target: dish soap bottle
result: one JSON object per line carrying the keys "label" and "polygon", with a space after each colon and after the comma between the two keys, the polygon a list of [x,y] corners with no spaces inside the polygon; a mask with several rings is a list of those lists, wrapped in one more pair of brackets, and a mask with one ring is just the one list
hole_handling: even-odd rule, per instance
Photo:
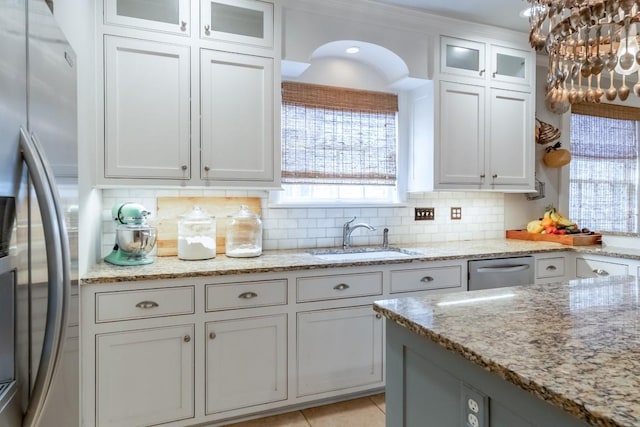
{"label": "dish soap bottle", "polygon": [[178,258],[185,260],[202,260],[214,258],[216,254],[216,228],[215,217],[210,216],[198,206],[194,206],[190,213],[181,217],[178,224]]}
{"label": "dish soap bottle", "polygon": [[227,228],[226,239],[226,255],[230,257],[256,257],[261,255],[262,251],[262,223],[259,216],[249,211],[247,205],[241,205],[240,211],[232,216]]}

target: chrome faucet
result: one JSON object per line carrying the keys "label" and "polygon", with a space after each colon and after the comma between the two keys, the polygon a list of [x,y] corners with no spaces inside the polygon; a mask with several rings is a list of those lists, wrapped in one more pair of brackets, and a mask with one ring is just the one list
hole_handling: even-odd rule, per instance
{"label": "chrome faucet", "polygon": [[350,225],[355,221],[356,217],[354,216],[351,220],[347,221],[343,226],[343,248],[347,250],[350,246],[351,233],[358,228],[366,228],[371,231],[377,230],[373,226],[363,223],[359,223],[352,226]]}

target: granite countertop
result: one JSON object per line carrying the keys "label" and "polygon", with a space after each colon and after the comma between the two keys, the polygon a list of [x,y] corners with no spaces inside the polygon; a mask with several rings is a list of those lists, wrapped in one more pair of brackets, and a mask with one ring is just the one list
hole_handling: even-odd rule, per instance
{"label": "granite countertop", "polygon": [[575,280],[545,285],[530,285],[434,296],[395,299],[375,302],[374,309],[389,319],[459,354],[481,367],[498,375],[504,379],[593,425],[606,426],[640,426],[640,285],[637,277],[619,276],[604,278]]}
{"label": "granite countertop", "polygon": [[413,254],[402,258],[382,259],[339,260],[326,261],[311,254],[312,249],[304,249],[284,251],[266,251],[258,258],[230,258],[219,253],[214,259],[199,261],[184,261],[175,257],[156,257],[155,263],[141,266],[116,266],[103,262],[96,265],[82,277],[81,284],[115,283],[115,282],[214,276],[250,273],[257,273],[340,267],[450,260],[469,258],[512,256],[535,253],[555,251],[569,251],[573,248],[561,244],[548,242],[535,242],[519,240],[498,239],[486,240],[461,241],[421,245],[401,246]]}

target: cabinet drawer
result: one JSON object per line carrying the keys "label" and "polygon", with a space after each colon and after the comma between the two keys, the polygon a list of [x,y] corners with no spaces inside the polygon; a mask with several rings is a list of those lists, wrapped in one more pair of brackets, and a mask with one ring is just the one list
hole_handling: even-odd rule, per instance
{"label": "cabinet drawer", "polygon": [[194,287],[186,287],[142,290],[96,293],[96,323],[147,318],[176,315],[194,314]]}
{"label": "cabinet drawer", "polygon": [[287,279],[279,279],[277,280],[262,281],[235,283],[225,283],[206,286],[206,311],[211,311],[255,307],[278,305],[282,305],[287,303]]}
{"label": "cabinet drawer", "polygon": [[565,258],[561,257],[553,258],[541,259],[537,260],[536,269],[536,278],[544,278],[563,277],[565,274]]}
{"label": "cabinet drawer", "polygon": [[462,270],[461,266],[446,266],[444,267],[437,267],[411,270],[391,271],[391,293],[452,288],[462,287]]}
{"label": "cabinet drawer", "polygon": [[578,278],[588,278],[621,275],[628,275],[628,265],[624,264],[616,263],[605,261],[583,258],[576,258],[576,274]]}
{"label": "cabinet drawer", "polygon": [[382,272],[372,272],[370,273],[364,273],[337,275],[311,277],[301,278],[297,278],[297,302],[324,300],[375,295],[382,295]]}

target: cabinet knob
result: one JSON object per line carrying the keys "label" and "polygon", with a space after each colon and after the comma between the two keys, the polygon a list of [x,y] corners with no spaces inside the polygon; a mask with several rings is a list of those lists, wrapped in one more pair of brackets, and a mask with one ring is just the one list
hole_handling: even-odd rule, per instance
{"label": "cabinet knob", "polygon": [[486,70],[484,69],[483,69],[479,71],[479,75],[481,76],[484,75],[484,74]]}
{"label": "cabinet knob", "polygon": [[555,265],[550,265],[546,267],[546,270],[550,271],[554,271],[558,269],[557,268]]}
{"label": "cabinet knob", "polygon": [[350,286],[348,284],[342,283],[333,287],[334,290],[336,290],[340,291],[348,289]]}
{"label": "cabinet knob", "polygon": [[138,308],[145,309],[150,309],[159,307],[159,304],[153,301],[142,301],[136,304],[137,309]]}
{"label": "cabinet knob", "polygon": [[594,273],[599,276],[608,276],[609,274],[606,270],[602,269],[594,269],[593,272]]}
{"label": "cabinet knob", "polygon": [[434,278],[430,276],[425,276],[420,279],[420,282],[426,283],[431,282],[435,279]]}
{"label": "cabinet knob", "polygon": [[493,72],[492,75],[493,78],[495,78],[497,74],[497,72]]}
{"label": "cabinet knob", "polygon": [[188,169],[188,166],[186,165],[182,165],[181,168],[184,172],[185,171]]}
{"label": "cabinet knob", "polygon": [[487,176],[485,174],[481,174],[480,177],[482,179],[483,179]]}
{"label": "cabinet knob", "polygon": [[492,177],[494,179],[498,178],[498,175],[497,174],[493,174]]}
{"label": "cabinet knob", "polygon": [[216,338],[216,336],[215,332],[210,332],[209,337],[212,340]]}
{"label": "cabinet knob", "polygon": [[204,27],[205,33],[207,36],[210,35],[210,27],[209,25],[205,25]]}
{"label": "cabinet knob", "polygon": [[205,172],[209,172],[210,171],[210,167],[207,165],[206,164],[203,168]]}
{"label": "cabinet knob", "polygon": [[187,24],[185,21],[181,21],[180,30],[184,32],[185,30],[186,32],[186,28]]}
{"label": "cabinet knob", "polygon": [[254,292],[245,292],[238,295],[238,298],[243,299],[250,299],[254,298],[258,296],[258,294]]}
{"label": "cabinet knob", "polygon": [[378,313],[375,315],[376,319],[381,319],[382,317],[382,315]]}
{"label": "cabinet knob", "polygon": [[187,343],[191,341],[191,337],[189,335],[185,335],[183,339],[183,341]]}

